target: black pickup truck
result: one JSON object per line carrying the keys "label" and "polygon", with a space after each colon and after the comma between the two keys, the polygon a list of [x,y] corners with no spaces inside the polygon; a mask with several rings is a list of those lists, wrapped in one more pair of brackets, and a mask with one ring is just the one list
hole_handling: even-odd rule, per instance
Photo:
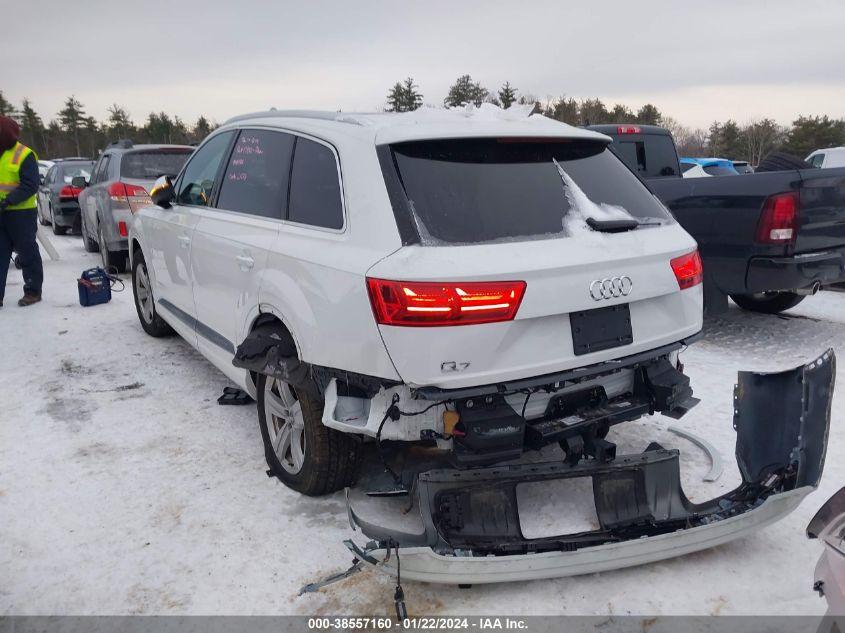
{"label": "black pickup truck", "polygon": [[654,126],[613,124],[588,126],[613,138],[612,148],[671,211],[681,225],[697,240],[704,265],[706,311],[711,314],[726,310],[728,295],[742,308],[761,312],[776,313],[793,307],[806,296],[815,293],[823,286],[845,280],[845,168],[808,168],[734,175],[683,179],[674,142],[667,129]]}

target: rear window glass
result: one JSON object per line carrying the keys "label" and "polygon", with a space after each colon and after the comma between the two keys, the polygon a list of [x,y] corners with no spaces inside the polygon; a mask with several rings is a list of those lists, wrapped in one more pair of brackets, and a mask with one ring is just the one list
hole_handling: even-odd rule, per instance
{"label": "rear window glass", "polygon": [[654,177],[677,176],[678,159],[671,137],[663,135],[653,134],[649,135],[642,135],[636,138],[626,137],[615,137],[613,146],[616,152],[630,168],[644,177]]}
{"label": "rear window glass", "polygon": [[683,174],[684,173],[695,167],[695,163],[681,163],[680,166]]}
{"label": "rear window glass", "polygon": [[81,176],[90,182],[93,163],[80,163],[78,164],[65,164],[62,169],[62,174],[64,182],[70,184],[73,178]]}
{"label": "rear window glass", "polygon": [[705,172],[712,176],[734,175],[738,175],[738,172],[732,167],[721,165],[711,165],[705,166],[703,168]]}
{"label": "rear window glass", "polygon": [[154,180],[163,175],[168,175],[174,178],[178,175],[190,154],[190,150],[177,150],[173,151],[148,151],[127,153],[122,156],[121,163],[121,177],[131,179]]}
{"label": "rear window glass", "polygon": [[502,139],[461,139],[402,143],[391,146],[395,163],[422,241],[440,241],[450,243],[476,243],[503,240],[567,236],[572,232],[568,222],[573,211],[580,216],[594,217],[611,212],[653,223],[672,222],[667,211],[642,184],[603,143],[564,140],[531,142]]}

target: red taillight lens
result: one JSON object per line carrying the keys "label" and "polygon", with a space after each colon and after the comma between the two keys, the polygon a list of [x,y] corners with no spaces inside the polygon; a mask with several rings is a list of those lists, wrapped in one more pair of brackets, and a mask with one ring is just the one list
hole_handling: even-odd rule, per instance
{"label": "red taillight lens", "polygon": [[59,195],[60,199],[76,199],[78,195],[81,191],[81,189],[73,187],[69,185],[66,185],[61,188]]}
{"label": "red taillight lens", "polygon": [[697,250],[690,253],[680,256],[671,260],[670,264],[673,270],[681,290],[689,288],[702,283],[703,279],[703,268],[701,259]]}
{"label": "red taillight lens", "polygon": [[119,234],[123,237],[128,237],[128,232],[127,225],[125,221],[120,221],[118,222],[118,226]]}
{"label": "red taillight lens", "polygon": [[128,204],[130,211],[134,214],[143,206],[153,204],[147,192],[142,186],[118,182],[110,184],[108,191],[110,197],[112,201],[122,205]]}
{"label": "red taillight lens", "polygon": [[788,192],[770,196],[764,204],[757,230],[756,242],[766,244],[789,244],[794,243],[797,233],[797,227],[799,200],[797,192]]}
{"label": "red taillight lens", "polygon": [[526,283],[522,281],[494,282],[452,282],[448,283],[428,282],[406,282],[367,278],[369,295],[376,319],[379,324],[401,326],[441,326],[477,324],[512,320],[516,314],[525,291]]}
{"label": "red taillight lens", "polygon": [[617,126],[617,134],[641,134],[641,128],[637,126]]}

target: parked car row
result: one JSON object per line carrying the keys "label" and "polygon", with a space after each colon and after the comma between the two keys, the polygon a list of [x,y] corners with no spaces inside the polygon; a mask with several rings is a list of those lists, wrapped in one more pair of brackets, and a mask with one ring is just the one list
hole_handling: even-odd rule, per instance
{"label": "parked car row", "polygon": [[103,266],[116,272],[125,272],[128,259],[128,234],[131,217],[140,207],[150,202],[148,191],[160,175],[176,176],[194,148],[186,145],[136,145],[130,140],[121,140],[108,145],[96,161],[78,158],[58,159],[54,161],[41,161],[46,169],[38,195],[38,215],[42,224],[52,224],[54,233],[63,234],[72,229],[81,233],[85,249],[89,252],[100,252]]}

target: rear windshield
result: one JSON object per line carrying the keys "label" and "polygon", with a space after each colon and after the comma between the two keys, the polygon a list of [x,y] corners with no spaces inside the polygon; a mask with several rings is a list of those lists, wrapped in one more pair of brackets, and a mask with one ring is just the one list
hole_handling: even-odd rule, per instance
{"label": "rear windshield", "polygon": [[67,163],[62,166],[62,174],[64,182],[70,184],[73,178],[81,176],[88,180],[90,180],[93,163]]}
{"label": "rear windshield", "polygon": [[167,175],[175,178],[192,152],[188,150],[159,150],[157,151],[149,151],[133,152],[124,154],[121,160],[121,178],[154,180],[160,176]]}
{"label": "rear windshield", "polygon": [[665,135],[645,134],[634,136],[618,136],[614,138],[613,147],[622,159],[633,170],[643,177],[654,177],[677,176],[678,162],[676,151],[671,137]]}
{"label": "rear windshield", "polygon": [[709,165],[703,167],[705,172],[712,176],[733,175],[738,175],[738,173],[733,167],[729,167],[724,165]]}
{"label": "rear windshield", "polygon": [[673,221],[667,211],[642,184],[603,143],[559,140],[457,139],[400,143],[391,146],[395,165],[406,194],[409,208],[422,239],[454,243],[476,243],[503,240],[562,237],[572,234],[571,215],[630,217],[652,224]]}

